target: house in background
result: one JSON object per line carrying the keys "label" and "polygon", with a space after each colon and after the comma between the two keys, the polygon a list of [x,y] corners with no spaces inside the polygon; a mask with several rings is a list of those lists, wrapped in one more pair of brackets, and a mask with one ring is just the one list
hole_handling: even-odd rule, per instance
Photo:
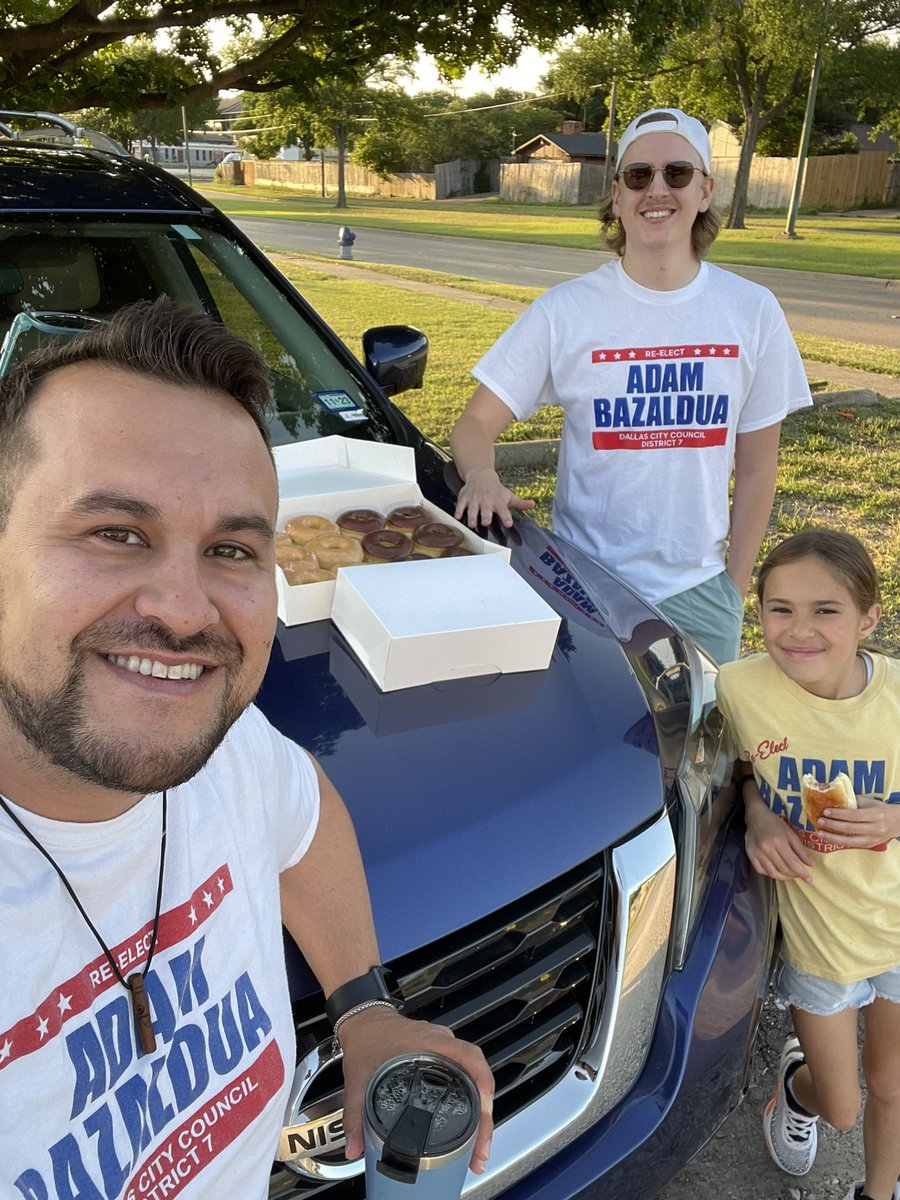
{"label": "house in background", "polygon": [[880,151],[896,155],[900,149],[896,140],[886,133],[873,134],[871,124],[852,124],[849,131],[856,136],[861,152]]}
{"label": "house in background", "polygon": [[513,150],[517,162],[548,160],[602,165],[606,162],[607,149],[606,134],[601,132],[585,132],[583,122],[571,120],[563,123],[561,132],[536,135]]}

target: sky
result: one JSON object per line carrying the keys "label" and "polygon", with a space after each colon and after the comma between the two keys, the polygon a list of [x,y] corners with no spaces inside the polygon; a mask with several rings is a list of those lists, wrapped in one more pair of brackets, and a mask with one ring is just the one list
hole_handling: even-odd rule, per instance
{"label": "sky", "polygon": [[540,92],[539,81],[548,69],[549,57],[536,49],[528,48],[523,53],[514,67],[505,68],[489,78],[477,68],[470,68],[460,81],[450,84],[442,81],[432,60],[423,55],[410,82],[405,85],[405,89],[412,93],[448,88],[464,98],[483,91],[491,92],[502,87],[523,91]]}

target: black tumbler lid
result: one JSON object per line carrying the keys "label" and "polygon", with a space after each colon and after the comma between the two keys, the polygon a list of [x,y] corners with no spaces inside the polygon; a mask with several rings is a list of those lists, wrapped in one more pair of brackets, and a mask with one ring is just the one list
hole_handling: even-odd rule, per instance
{"label": "black tumbler lid", "polygon": [[478,1093],[469,1075],[457,1064],[440,1056],[422,1054],[400,1059],[386,1065],[371,1083],[367,1100],[367,1117],[382,1148],[377,1170],[395,1180],[413,1183],[420,1169],[435,1167],[466,1145],[477,1126],[480,1110]]}

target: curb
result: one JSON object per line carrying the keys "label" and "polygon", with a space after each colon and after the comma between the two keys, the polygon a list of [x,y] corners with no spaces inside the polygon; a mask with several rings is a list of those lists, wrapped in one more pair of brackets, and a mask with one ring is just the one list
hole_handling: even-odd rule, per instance
{"label": "curb", "polygon": [[834,391],[812,392],[813,406],[842,406],[865,407],[874,405],[879,401],[876,392],[869,388],[855,388]]}
{"label": "curb", "polygon": [[[503,442],[495,444],[495,461],[497,468],[557,467],[559,452],[559,440],[528,440],[512,442]],[[865,388],[813,393],[813,402],[815,407],[847,406],[852,407],[865,407],[877,404],[878,398],[873,390]]]}
{"label": "curb", "polygon": [[495,444],[495,463],[497,468],[534,467],[557,467],[559,452],[559,439],[552,440],[531,440],[501,443]]}

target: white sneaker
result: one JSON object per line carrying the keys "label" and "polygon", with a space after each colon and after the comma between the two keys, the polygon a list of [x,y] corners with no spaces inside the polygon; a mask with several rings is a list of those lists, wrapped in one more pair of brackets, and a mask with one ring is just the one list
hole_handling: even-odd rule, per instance
{"label": "white sneaker", "polygon": [[[803,1055],[797,1038],[791,1038],[786,1041],[782,1052],[774,1095],[764,1111],[763,1126],[766,1145],[773,1160],[785,1172],[798,1176],[807,1174],[813,1166],[817,1149],[817,1129],[818,1117],[809,1117],[796,1112],[788,1102],[785,1090],[785,1075],[790,1067],[803,1061]],[[849,1200],[853,1200],[852,1191]]]}

